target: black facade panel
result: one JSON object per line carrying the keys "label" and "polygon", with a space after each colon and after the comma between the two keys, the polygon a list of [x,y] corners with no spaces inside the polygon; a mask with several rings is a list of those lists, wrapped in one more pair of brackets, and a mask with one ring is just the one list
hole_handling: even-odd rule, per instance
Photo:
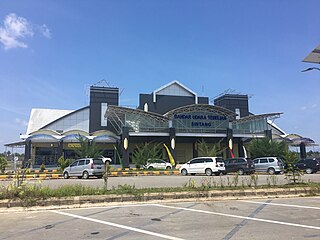
{"label": "black facade panel", "polygon": [[198,103],[201,104],[209,104],[209,98],[207,97],[198,97]]}
{"label": "black facade panel", "polygon": [[164,114],[167,112],[176,108],[188,105],[195,104],[195,100],[194,97],[182,96],[159,95],[157,95],[156,100],[156,102],[153,102],[153,94],[140,94],[140,103],[138,108],[142,110],[144,109],[144,106],[146,102],[148,105],[148,111],[150,112],[154,112],[160,114]]}
{"label": "black facade panel", "polygon": [[240,117],[250,116],[249,115],[249,113],[248,96],[246,95],[227,94],[215,99],[214,100],[214,105],[218,106],[223,107],[232,111],[235,112],[235,109],[240,109]]}
{"label": "black facade panel", "polygon": [[114,105],[118,106],[119,104],[119,90],[118,88],[106,87],[101,87],[91,86],[90,89],[90,112],[89,129],[90,133],[99,130],[109,130],[113,131],[112,126],[101,126],[101,103],[106,103],[109,105]]}

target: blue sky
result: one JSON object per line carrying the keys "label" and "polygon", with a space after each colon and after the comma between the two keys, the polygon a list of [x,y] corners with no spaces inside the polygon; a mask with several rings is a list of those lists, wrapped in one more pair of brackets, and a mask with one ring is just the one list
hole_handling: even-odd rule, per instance
{"label": "blue sky", "polygon": [[302,63],[302,59],[320,43],[320,2],[309,0],[253,0],[249,1],[185,0],[67,0],[23,0],[1,0],[0,5],[0,80],[2,88],[0,94],[0,152],[4,151],[3,144],[19,140],[19,133],[25,133],[28,120],[32,108],[78,109],[88,104],[87,87],[103,79],[122,90],[120,101],[121,105],[136,107],[138,103],[139,93],[148,93],[173,80],[177,80],[199,94],[213,98],[231,87],[236,93],[250,94],[250,111],[256,114],[275,112],[285,113],[275,123],[288,133],[296,133],[311,138],[320,144],[320,71],[301,73],[301,70],[315,65],[308,63]]}

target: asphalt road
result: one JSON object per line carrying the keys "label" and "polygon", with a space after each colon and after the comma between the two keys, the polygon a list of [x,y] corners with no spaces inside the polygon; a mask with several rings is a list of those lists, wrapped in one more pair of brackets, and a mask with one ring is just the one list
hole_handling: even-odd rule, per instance
{"label": "asphalt road", "polygon": [[[144,176],[122,177],[110,177],[108,180],[108,188],[110,189],[113,187],[117,188],[120,185],[129,185],[134,186],[137,188],[164,187],[180,187],[186,184],[194,184],[198,186],[204,185],[208,186],[208,184],[220,186],[222,181],[224,186],[235,185],[236,175],[216,176],[189,176],[174,175],[170,176]],[[80,184],[93,187],[104,187],[104,179],[91,178],[86,180],[74,178],[68,179],[61,179],[43,180],[39,182],[44,186],[47,186],[51,188],[57,188],[63,185],[69,185]],[[271,186],[289,183],[285,175],[258,175],[257,184],[259,185],[270,184]],[[244,175],[238,177],[237,184],[239,186],[248,186],[251,182],[251,186],[254,186],[254,181],[252,181],[251,176]],[[302,176],[303,182],[320,182],[320,174],[306,174]],[[0,185],[5,185],[9,184],[9,181],[0,181]],[[31,183],[38,183],[38,180],[27,180]]]}
{"label": "asphalt road", "polygon": [[37,211],[26,211],[14,212],[7,210],[0,212],[0,239],[13,240],[25,240],[44,239],[48,240],[59,239],[105,239],[109,240],[138,239],[170,239],[174,240],[191,239],[215,239],[228,240],[235,239],[239,240],[256,239],[262,240],[295,239],[320,239],[320,198],[312,197],[304,198],[276,199],[242,200],[198,202],[164,202],[149,204],[125,205],[111,206],[106,205],[98,207],[69,209]]}

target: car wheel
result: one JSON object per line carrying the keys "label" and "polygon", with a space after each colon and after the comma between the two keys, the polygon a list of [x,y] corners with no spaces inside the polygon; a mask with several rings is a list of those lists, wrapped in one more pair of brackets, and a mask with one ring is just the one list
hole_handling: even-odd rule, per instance
{"label": "car wheel", "polygon": [[211,176],[212,174],[212,170],[209,168],[208,167],[205,171],[205,173],[207,176]]}
{"label": "car wheel", "polygon": [[172,168],[169,166],[167,166],[166,169],[169,170]]}
{"label": "car wheel", "polygon": [[187,170],[186,169],[182,169],[181,172],[182,175],[185,176],[188,174]]}
{"label": "car wheel", "polygon": [[82,175],[83,180],[84,179],[88,179],[89,177],[89,173],[86,171],[84,171]]}
{"label": "car wheel", "polygon": [[151,166],[147,168],[150,170],[152,170],[154,168]]}
{"label": "car wheel", "polygon": [[274,168],[270,168],[269,167],[268,172],[270,175],[274,175],[275,173],[275,169]]}
{"label": "car wheel", "polygon": [[305,170],[307,174],[312,174],[313,172],[314,171],[310,168],[308,168]]}
{"label": "car wheel", "polygon": [[64,172],[63,175],[64,179],[68,179],[69,177],[69,176],[68,172]]}
{"label": "car wheel", "polygon": [[238,172],[239,175],[244,175],[244,170],[243,169],[239,169]]}

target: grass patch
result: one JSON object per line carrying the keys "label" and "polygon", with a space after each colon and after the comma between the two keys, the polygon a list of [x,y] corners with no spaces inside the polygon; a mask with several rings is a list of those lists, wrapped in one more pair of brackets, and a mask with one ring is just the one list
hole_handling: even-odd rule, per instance
{"label": "grass patch", "polygon": [[279,186],[262,185],[257,187],[239,186],[221,186],[219,185],[215,186],[202,184],[198,186],[191,180],[182,187],[144,188],[139,189],[132,185],[121,185],[108,191],[103,188],[84,186],[80,184],[62,186],[56,189],[51,189],[47,187],[44,187],[39,184],[27,184],[25,183],[18,187],[14,186],[13,184],[6,187],[2,186],[0,189],[0,199],[2,200],[6,199],[15,200],[19,199],[28,202],[35,201],[41,199],[47,199],[53,197],[57,197],[57,198],[74,196],[95,195],[99,195],[118,194],[116,195],[131,194],[136,196],[151,193],[180,192],[204,192],[214,190],[234,190],[257,189],[280,188],[305,187],[311,187],[310,194],[314,195],[319,193],[320,189],[320,183],[302,183],[294,185],[290,184],[287,184]]}

